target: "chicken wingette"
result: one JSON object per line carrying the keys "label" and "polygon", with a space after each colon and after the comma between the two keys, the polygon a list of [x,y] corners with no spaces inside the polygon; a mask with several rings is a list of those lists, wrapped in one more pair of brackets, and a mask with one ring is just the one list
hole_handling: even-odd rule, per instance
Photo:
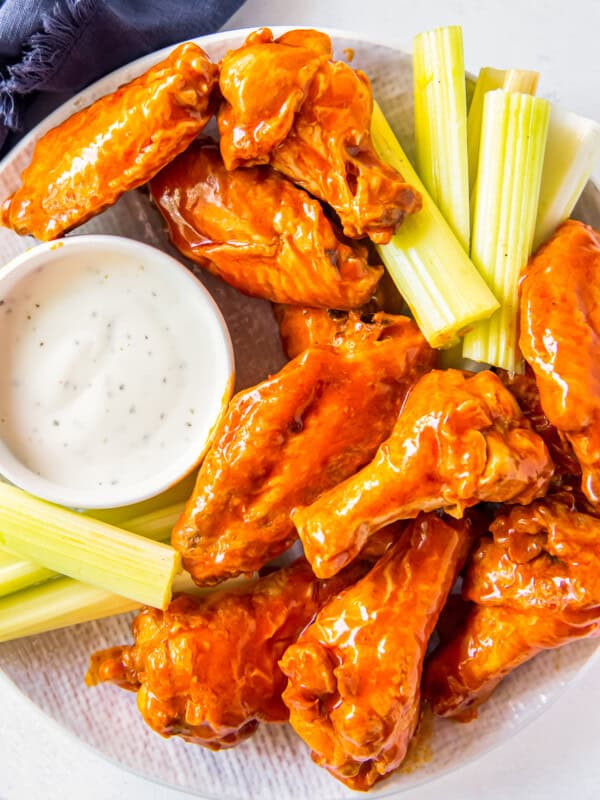
{"label": "chicken wingette", "polygon": [[[399,173],[379,159],[372,145],[370,131],[373,101],[369,78],[343,62],[331,61],[331,42],[327,37],[314,31],[292,30],[275,41],[270,30],[263,28],[253,33],[240,49],[227,55],[221,68],[220,87],[225,100],[218,113],[223,158],[227,167],[269,162],[277,169],[319,199],[329,204],[337,213],[347,236],[354,238],[368,236],[376,243],[387,243],[405,216],[417,212],[421,206],[421,196]],[[297,62],[302,59],[300,47],[304,49],[305,71],[299,76]],[[266,121],[256,110],[267,108]]]}
{"label": "chicken wingette", "polygon": [[557,648],[573,640],[600,634],[600,519],[575,510],[560,494],[557,499],[549,498],[537,501],[529,506],[516,506],[498,516],[490,528],[491,536],[485,536],[471,557],[463,588],[463,596],[473,604],[458,632],[434,654],[425,671],[424,692],[436,714],[467,720],[475,715],[477,707],[486,700],[506,675],[544,649]]}
{"label": "chicken wingette", "polygon": [[244,293],[276,302],[329,307],[352,308],[367,302],[375,291],[383,269],[368,265],[364,246],[344,243],[316,200],[268,166],[231,170],[225,168],[217,145],[209,140],[196,142],[155,177],[150,184],[153,200],[166,221],[171,241],[184,254]]}
{"label": "chicken wingette", "polygon": [[241,573],[252,572],[286,549],[297,537],[290,515],[294,507],[307,504],[369,462],[381,442],[389,435],[408,389],[420,375],[435,364],[436,354],[428,346],[415,324],[407,320],[396,336],[350,348],[311,348],[290,362],[278,374],[234,397],[199,471],[195,490],[173,532],[172,545],[182,553],[184,565],[198,584],[212,584]]}
{"label": "chicken wingette", "polygon": [[3,203],[1,222],[21,235],[30,234],[41,240],[55,239],[115,203],[122,194],[145,183],[192,142],[211,118],[214,110],[213,89],[217,86],[218,70],[203,50],[193,43],[185,43],[176,48],[168,57],[134,80],[76,113],[44,135],[36,144],[31,162],[22,174],[20,187]]}
{"label": "chicken wingette", "polygon": [[282,722],[288,719],[288,712],[280,697],[287,681],[277,664],[284,652],[327,601],[363,574],[366,567],[360,564],[328,582],[316,579],[305,560],[301,559],[289,567],[233,589],[224,589],[201,598],[184,595],[177,596],[165,611],[147,607],[133,621],[134,643],[101,651],[93,656],[86,681],[90,685],[108,681],[137,693],[137,705],[145,721],[151,728],[165,737],[176,736],[214,750],[231,747],[253,734],[260,722]]}

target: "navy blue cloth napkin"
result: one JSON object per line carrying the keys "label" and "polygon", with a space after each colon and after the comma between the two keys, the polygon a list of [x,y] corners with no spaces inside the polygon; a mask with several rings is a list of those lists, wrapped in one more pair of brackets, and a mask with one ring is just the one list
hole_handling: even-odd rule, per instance
{"label": "navy blue cloth napkin", "polygon": [[[29,127],[66,98],[101,76],[140,56],[169,44],[215,31],[243,4],[243,0],[4,0],[0,0],[0,149],[6,143],[5,151],[25,127]],[[7,142],[8,132],[16,132]]]}

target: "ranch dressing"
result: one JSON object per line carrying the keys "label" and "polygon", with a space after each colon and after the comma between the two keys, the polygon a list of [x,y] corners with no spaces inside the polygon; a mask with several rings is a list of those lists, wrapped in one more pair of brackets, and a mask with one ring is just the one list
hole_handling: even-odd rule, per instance
{"label": "ranch dressing", "polygon": [[14,456],[40,478],[75,489],[96,490],[119,499],[121,488],[144,483],[193,451],[198,458],[219,410],[205,407],[215,403],[209,377],[215,373],[215,348],[210,346],[210,328],[203,340],[198,309],[188,283],[189,277],[149,260],[102,252],[98,256],[66,255],[60,262],[37,267],[0,295],[0,435]]}

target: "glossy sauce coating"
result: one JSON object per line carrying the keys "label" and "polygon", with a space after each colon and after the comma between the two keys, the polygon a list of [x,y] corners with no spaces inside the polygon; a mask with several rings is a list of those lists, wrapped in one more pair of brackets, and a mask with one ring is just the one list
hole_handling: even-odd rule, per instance
{"label": "glossy sauce coating", "polygon": [[531,424],[533,428],[543,439],[547,446],[556,468],[554,478],[564,482],[566,476],[581,476],[581,469],[570,443],[549,420],[543,410],[539,391],[534,374],[528,364],[523,374],[512,374],[502,371],[498,371],[499,377],[515,397],[521,409]]}
{"label": "glossy sauce coating", "polygon": [[220,85],[225,101],[218,112],[222,155],[228,168],[242,164],[270,163],[313,195],[332,206],[340,218],[345,234],[353,239],[368,236],[377,243],[388,242],[405,215],[417,212],[421,206],[420,194],[405,182],[400,174],[379,160],[371,144],[370,127],[373,103],[370,82],[364,73],[352,69],[345,63],[331,61],[331,41],[325,34],[310,30],[291,30],[275,41],[269,29],[260,29],[249,37],[245,45],[227,54],[222,66]]}
{"label": "glossy sauce coating", "polygon": [[145,607],[133,622],[134,644],[101,651],[92,657],[87,683],[111,682],[137,693],[137,704],[146,724],[165,737],[176,735],[190,742],[216,750],[233,746],[254,732],[260,721],[284,722],[289,714],[281,699],[286,680],[277,664],[286,649],[329,599],[363,574],[362,564],[331,581],[318,581],[302,558],[291,566],[234,590],[216,592],[201,599],[182,595],[173,600],[166,611]]}
{"label": "glossy sauce coating", "polygon": [[418,212],[421,207],[421,196],[413,187],[406,183],[398,172],[379,160],[369,136],[373,103],[370,81],[364,73],[354,70],[344,63],[328,61],[321,66],[309,88],[306,99],[296,116],[291,130],[282,143],[272,151],[271,164],[316,197],[332,206],[339,216],[345,234],[353,239],[368,236],[374,242],[382,244],[389,242],[395,231],[406,215]]}
{"label": "glossy sauce coating", "polygon": [[42,240],[54,239],[115,203],[122,194],[145,183],[179,153],[183,151],[207,124],[213,113],[211,94],[217,82],[218,71],[201,48],[191,42],[178,47],[164,60],[139,77],[70,117],[47,133],[37,142],[30,165],[23,171],[21,187],[3,204],[1,223],[22,235],[30,234]]}
{"label": "glossy sauce coating", "polygon": [[235,396],[200,469],[194,493],[173,533],[172,543],[183,555],[184,564],[199,585],[214,583],[243,572],[251,572],[287,548],[297,538],[289,513],[297,506],[308,503],[367,463],[391,430],[408,388],[423,372],[433,366],[436,356],[413,323],[408,324],[400,337],[365,344],[350,351],[314,347],[293,360],[272,378]]}
{"label": "glossy sauce coating", "polygon": [[324,577],[334,574],[357,555],[371,534],[394,520],[415,517],[419,512],[441,509],[459,518],[468,507],[481,501],[526,503],[545,493],[553,470],[553,465],[542,439],[529,428],[515,400],[495,374],[485,371],[470,377],[456,370],[430,372],[421,378],[411,391],[389,438],[380,447],[372,462],[355,475],[324,494],[309,507],[298,509],[292,515],[307,556],[317,575]]}
{"label": "glossy sauce coating", "polygon": [[520,349],[534,371],[540,394],[542,408],[549,420],[571,443],[582,469],[582,490],[592,503],[600,503],[600,234],[583,223],[569,220],[558,228],[553,237],[537,251],[528,268],[522,283]]}
{"label": "glossy sauce coating", "polygon": [[379,340],[395,335],[395,328],[401,329],[410,323],[409,317],[401,315],[388,314],[382,311],[371,313],[360,310],[346,312],[295,306],[278,305],[273,309],[278,322],[283,346],[286,355],[291,359],[310,347],[317,346],[352,347],[362,342]]}
{"label": "glossy sauce coating", "polygon": [[481,605],[502,605],[525,611],[537,609],[555,612],[571,609],[591,607],[600,602],[600,520],[587,514],[577,512],[562,502],[549,497],[525,507],[516,505],[506,513],[499,515],[490,527],[491,536],[484,538],[473,555],[463,588],[464,597]]}
{"label": "glossy sauce coating", "polygon": [[311,746],[313,759],[339,780],[354,789],[365,790],[402,763],[418,722],[420,710],[420,679],[427,644],[448,594],[466,557],[471,540],[470,523],[465,519],[451,525],[434,515],[421,515],[364,578],[329,602],[283,657],[280,666],[289,679],[283,698],[290,711],[290,721],[295,730]]}
{"label": "glossy sauce coating", "polygon": [[308,87],[320,65],[332,57],[332,43],[327,35],[315,30],[293,30],[274,40],[269,28],[261,28],[249,35],[242,47],[228,52],[221,63],[219,85],[223,100],[218,115],[221,150],[227,169],[268,163],[271,150],[281,142],[289,132],[296,113],[304,101]]}
{"label": "glossy sauce coating", "polygon": [[382,268],[368,266],[364,248],[343,243],[317,201],[267,166],[228,171],[223,164],[217,144],[207,140],[194,144],[151,181],[151,194],[167,224],[172,242],[184,254],[244,293],[278,302],[349,308],[360,305],[370,299],[383,272]]}
{"label": "glossy sauce coating", "polygon": [[437,715],[471,719],[479,705],[486,700],[505,676],[542,650],[559,647],[575,639],[598,634],[600,630],[600,519],[575,511],[564,499],[546,498],[526,507],[516,506],[498,516],[490,528],[491,536],[485,536],[471,556],[463,587],[463,596],[474,603],[465,622],[457,634],[434,655],[426,669],[424,691]]}
{"label": "glossy sauce coating", "polygon": [[487,700],[504,677],[545,649],[555,648],[584,637],[600,634],[600,623],[597,612],[582,612],[574,624],[559,615],[520,612],[507,607],[473,606],[462,631],[444,647],[437,651],[425,667],[422,691],[437,716],[450,717],[463,722],[471,721],[477,714],[477,707]]}

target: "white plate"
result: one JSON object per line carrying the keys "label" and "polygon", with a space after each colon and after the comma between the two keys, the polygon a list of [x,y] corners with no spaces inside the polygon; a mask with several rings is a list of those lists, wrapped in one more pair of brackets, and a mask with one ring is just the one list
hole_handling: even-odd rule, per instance
{"label": "white plate", "polygon": [[[88,690],[82,681],[91,651],[130,640],[128,615],[0,645],[0,666],[8,678],[41,710],[107,758],[152,780],[207,798],[289,800],[317,797],[321,800],[355,796],[311,762],[307,749],[287,725],[263,725],[255,736],[237,748],[216,754],[176,739],[163,740],[144,725],[136,709],[134,696],[109,685]],[[598,644],[593,641],[582,641],[541,655],[511,675],[482,709],[478,720],[467,725],[437,720],[427,721],[413,754],[401,771],[369,793],[373,797],[383,797],[417,786],[463,764],[504,741],[540,714],[590,662]],[[238,370],[238,390],[259,380],[283,363],[276,329],[268,303],[244,297],[206,272],[197,272],[221,308],[231,332]],[[408,153],[412,155],[412,82],[410,58],[401,52],[347,33],[331,31],[337,58],[346,58],[353,51],[353,65],[362,68],[373,81],[374,93]],[[46,119],[0,163],[0,199],[14,189],[37,137],[75,111],[147,69],[172,49],[167,48],[124,67],[91,86]],[[127,194],[114,207],[76,231],[119,234],[144,241],[177,255],[167,243],[158,213],[151,208],[143,190]],[[227,31],[196,40],[216,60],[229,49],[240,45],[248,31]],[[600,193],[589,184],[575,215],[600,228]],[[0,229],[0,264],[32,245],[33,241]]]}

